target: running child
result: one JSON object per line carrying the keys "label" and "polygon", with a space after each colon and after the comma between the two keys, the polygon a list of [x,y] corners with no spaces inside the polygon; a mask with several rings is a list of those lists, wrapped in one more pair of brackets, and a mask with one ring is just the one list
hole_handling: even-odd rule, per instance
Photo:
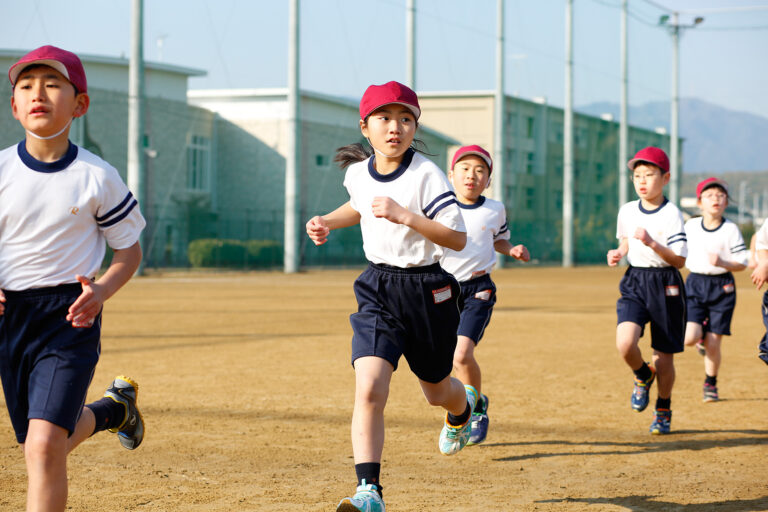
{"label": "running child", "polygon": [[717,377],[722,358],[721,345],[723,335],[731,335],[730,326],[736,301],[735,279],[731,272],[745,270],[748,260],[748,252],[738,225],[723,217],[729,199],[727,183],[711,176],[699,183],[696,190],[698,202],[703,217],[692,218],[684,225],[689,250],[685,266],[691,271],[686,281],[686,299],[687,321],[685,336],[685,346],[701,346],[704,352],[705,380],[703,386],[703,402],[718,401]]}
{"label": "running child", "polygon": [[[137,384],[127,377],[117,376],[101,400],[83,406],[100,352],[101,311],[103,303],[123,286],[137,270],[142,255],[137,239],[145,224],[136,202],[114,168],[91,153],[67,140],[72,119],[86,114],[89,106],[86,77],[81,61],[75,54],[52,46],[43,46],[27,54],[11,66],[8,74],[12,87],[11,111],[26,132],[25,140],[0,152],[0,352],[0,376],[11,421],[25,458],[28,480],[27,511],[64,511],[68,495],[66,460],[70,451],[97,431],[111,429],[126,449],[135,449],[142,442],[145,426],[136,406]],[[114,256],[106,272],[96,280],[105,252],[105,239],[114,250]]]}
{"label": "running child", "polygon": [[460,304],[461,316],[453,365],[456,378],[478,390],[479,397],[472,415],[470,437],[467,445],[480,444],[486,439],[489,423],[487,411],[489,403],[488,397],[481,390],[481,369],[473,353],[489,323],[496,298],[496,287],[489,275],[496,262],[496,252],[524,261],[529,261],[530,255],[525,245],[511,245],[504,203],[482,196],[483,191],[489,186],[492,172],[492,158],[485,149],[477,145],[462,146],[454,155],[448,175],[453,187],[467,230],[467,245],[461,252],[446,249],[440,264],[457,279],[461,286]]}
{"label": "running child", "polygon": [[[751,280],[756,286],[758,290],[768,281],[768,218],[754,236],[756,252],[756,266],[751,275]],[[763,321],[766,331],[761,340],[758,347],[758,357],[768,365],[768,290],[763,294],[762,305],[762,313]]]}
{"label": "running child", "polygon": [[[650,427],[651,434],[666,434],[670,432],[671,418],[671,395],[675,377],[674,354],[683,351],[685,322],[685,289],[679,270],[686,263],[687,247],[682,214],[679,209],[664,196],[663,188],[670,180],[669,161],[665,151],[655,147],[641,149],[628,163],[635,190],[639,198],[622,206],[618,214],[617,227],[618,248],[607,252],[608,266],[616,266],[625,255],[630,265],[620,283],[621,296],[617,302],[617,320],[616,343],[620,354],[636,377],[630,405],[635,412],[642,412],[648,406],[650,387],[658,375],[658,396],[656,401],[654,419]],[[653,365],[645,362],[638,343],[648,321],[651,328],[651,346],[653,350]]]}
{"label": "running child", "polygon": [[359,308],[350,318],[353,333],[351,358],[356,377],[356,388],[351,433],[358,487],[355,496],[342,499],[336,512],[384,512],[380,474],[384,437],[384,412],[392,376],[402,355],[418,379],[428,403],[448,410],[439,439],[439,450],[446,455],[454,454],[464,447],[470,434],[470,416],[477,400],[477,390],[450,376],[459,320],[457,281],[440,267],[439,259],[444,247],[460,251],[467,242],[462,216],[445,174],[433,163],[411,147],[421,112],[416,94],[406,86],[393,81],[382,85],[372,85],[365,91],[359,106],[361,132],[373,149],[374,155],[360,144],[340,148],[335,159],[346,171],[344,182],[351,200],[327,215],[313,217],[306,225],[308,235],[316,245],[325,244],[331,230],[360,224],[368,267],[353,284]]}

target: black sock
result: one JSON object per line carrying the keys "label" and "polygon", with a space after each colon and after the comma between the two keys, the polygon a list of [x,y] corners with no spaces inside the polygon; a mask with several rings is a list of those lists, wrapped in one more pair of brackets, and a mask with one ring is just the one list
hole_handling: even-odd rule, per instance
{"label": "black sock", "polygon": [[355,469],[358,481],[358,485],[368,484],[373,484],[376,486],[378,494],[383,497],[382,490],[383,488],[379,482],[381,463],[370,462],[366,463],[355,464]]}
{"label": "black sock", "polygon": [[710,385],[712,386],[716,386],[717,384],[717,376],[710,376],[705,374],[705,383]]}
{"label": "black sock", "polygon": [[669,398],[663,399],[665,398],[658,397],[656,401],[656,406],[654,407],[658,410],[659,409],[671,410],[671,397]]}
{"label": "black sock", "polygon": [[481,393],[474,408],[474,413],[476,413],[480,414],[484,413],[485,406],[485,402]]}
{"label": "black sock", "polygon": [[468,420],[470,416],[472,411],[470,407],[469,402],[467,402],[465,410],[460,416],[455,416],[450,413],[447,414],[448,419],[448,423],[453,426],[457,426],[464,425]]}
{"label": "black sock", "polygon": [[115,401],[108,397],[104,397],[86,406],[92,411],[95,417],[95,425],[94,434],[104,430],[118,428],[123,422],[125,418],[125,406]]}
{"label": "black sock", "polygon": [[643,362],[643,365],[638,369],[633,371],[636,378],[644,382],[648,380],[652,375],[651,370],[647,363]]}

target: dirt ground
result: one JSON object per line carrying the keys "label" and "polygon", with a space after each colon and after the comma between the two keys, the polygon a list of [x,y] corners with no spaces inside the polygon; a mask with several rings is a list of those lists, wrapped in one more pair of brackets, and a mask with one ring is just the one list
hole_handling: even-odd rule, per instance
{"label": "dirt ground", "polygon": [[[757,359],[757,342],[761,335],[760,298],[743,272],[737,276],[739,295],[732,336],[724,341],[724,362],[719,379],[721,402],[702,404],[703,361],[694,349],[677,357],[677,381],[673,397],[673,435],[650,436],[651,408],[638,415],[629,408],[633,377],[614,347],[615,307],[621,268],[515,268],[495,271],[499,301],[477,354],[483,369],[483,390],[490,398],[490,432],[486,443],[445,458],[436,447],[443,414],[425,402],[416,379],[404,363],[395,374],[386,413],[387,426],[382,475],[388,511],[716,511],[739,512],[768,510],[768,367]],[[169,275],[135,278],[105,308],[102,355],[88,399],[97,399],[116,374],[126,373],[141,383],[139,402],[148,428],[143,446],[131,453],[123,449],[113,434],[100,433],[77,448],[69,458],[70,494],[68,511],[333,511],[338,500],[354,491],[355,479],[349,434],[355,377],[349,363],[351,332],[347,317],[356,307],[351,285],[358,271],[344,270],[285,275],[278,273]],[[23,510],[25,501],[26,471],[3,404],[0,422],[0,511]],[[640,345],[650,358],[647,338]]]}

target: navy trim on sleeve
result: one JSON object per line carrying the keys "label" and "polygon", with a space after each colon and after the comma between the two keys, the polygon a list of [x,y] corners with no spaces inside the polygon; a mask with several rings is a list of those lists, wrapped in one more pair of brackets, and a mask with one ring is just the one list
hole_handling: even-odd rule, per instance
{"label": "navy trim on sleeve", "polygon": [[124,212],[117,216],[107,221],[103,222],[99,222],[98,225],[103,228],[111,226],[124,219],[132,210],[138,204],[136,200],[132,200],[134,201],[128,206]]}
{"label": "navy trim on sleeve", "polygon": [[128,193],[118,206],[117,206],[108,212],[104,215],[100,217],[96,216],[95,220],[99,223],[104,220],[115,214],[123,209],[128,202],[133,198],[132,193],[129,191]]}
{"label": "navy trim on sleeve", "polygon": [[427,206],[422,212],[428,219],[433,219],[440,210],[452,204],[460,204],[456,201],[454,192],[449,191],[441,194],[431,202]]}

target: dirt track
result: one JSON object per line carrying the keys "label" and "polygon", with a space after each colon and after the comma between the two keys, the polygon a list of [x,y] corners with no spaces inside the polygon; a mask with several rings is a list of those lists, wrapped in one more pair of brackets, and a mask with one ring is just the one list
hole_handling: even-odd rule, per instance
{"label": "dirt track", "polygon": [[[756,358],[757,340],[761,337],[760,294],[749,285],[747,271],[737,275],[739,295],[732,336],[724,341],[724,363],[720,375],[721,403],[705,404],[701,402],[702,358],[692,349],[678,357],[671,436],[649,436],[650,410],[637,415],[628,407],[633,378],[614,348],[615,306],[621,269],[596,268],[560,269],[518,267],[494,272],[500,295],[493,318],[477,353],[484,371],[484,392],[491,397],[491,427],[487,443],[446,458],[436,448],[443,413],[425,404],[416,379],[403,364],[395,375],[386,412],[387,430],[382,477],[388,511],[715,511],[740,512],[768,510],[768,427],[768,368]],[[356,308],[351,285],[358,271],[320,271],[288,276],[279,273],[178,275],[135,279],[106,305],[102,352],[89,399],[96,399],[115,375],[125,372],[140,382],[140,404],[148,426],[145,442],[135,453],[123,450],[113,435],[101,433],[80,446],[69,458],[70,511],[330,511],[355,485],[349,430],[355,378],[349,363],[349,315]],[[3,402],[0,426],[0,511],[24,510],[25,468]],[[648,340],[642,340],[643,353],[650,355]]]}

